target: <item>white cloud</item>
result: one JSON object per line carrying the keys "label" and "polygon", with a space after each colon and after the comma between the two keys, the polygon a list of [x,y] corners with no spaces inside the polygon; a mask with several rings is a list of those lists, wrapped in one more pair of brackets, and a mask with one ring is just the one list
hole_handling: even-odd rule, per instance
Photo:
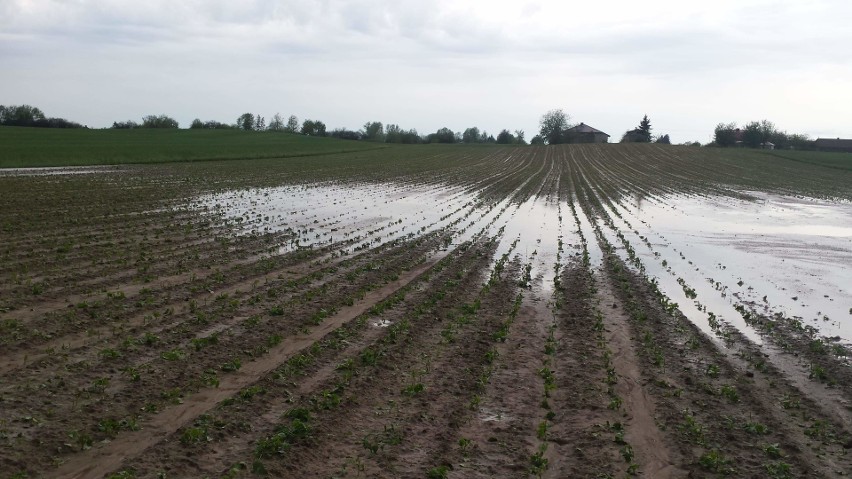
{"label": "white cloud", "polygon": [[648,112],[660,132],[671,132],[675,140],[705,140],[716,122],[770,118],[784,129],[852,137],[852,122],[833,99],[849,97],[852,33],[845,23],[852,15],[852,3],[840,1],[719,0],[713,4],[667,0],[640,3],[610,0],[593,2],[324,0],[314,1],[96,1],[0,0],[0,55],[8,73],[0,76],[0,104],[34,103],[47,112],[97,126],[150,113],[166,112],[187,124],[194,117],[230,121],[244,111],[290,114],[324,120],[330,126],[356,128],[369,119],[395,122],[424,132],[444,126],[459,130],[474,124],[490,131],[521,128],[531,137],[541,112],[562,106],[578,120],[592,124],[617,137]]}

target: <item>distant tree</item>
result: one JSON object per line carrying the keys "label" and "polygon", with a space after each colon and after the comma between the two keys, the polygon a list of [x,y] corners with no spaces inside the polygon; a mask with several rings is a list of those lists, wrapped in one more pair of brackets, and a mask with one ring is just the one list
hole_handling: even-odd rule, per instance
{"label": "distant tree", "polygon": [[423,142],[423,140],[418,133],[416,129],[406,130],[403,129],[396,124],[388,124],[385,129],[385,142],[388,143],[415,144]]}
{"label": "distant tree", "polygon": [[526,144],[525,137],[524,139],[525,134],[524,130],[515,130],[515,133],[516,143],[520,145],[526,145]]}
{"label": "distant tree", "polygon": [[535,135],[530,141],[531,146],[532,145],[544,145],[545,143],[545,138],[540,135]]}
{"label": "distant tree", "polygon": [[50,117],[42,120],[37,120],[33,126],[37,127],[56,128],[84,128],[84,126],[78,123],[61,118],[54,117]]}
{"label": "distant tree", "polygon": [[371,141],[384,142],[385,140],[384,126],[381,122],[375,121],[377,122],[366,122],[363,128],[363,135],[362,135],[365,140]]}
{"label": "distant tree", "polygon": [[396,124],[388,124],[385,130],[385,143],[401,143],[401,128]]}
{"label": "distant tree", "polygon": [[285,125],[283,119],[279,113],[276,113],[273,117],[269,124],[267,128],[269,131],[273,131],[278,132],[284,131]]}
{"label": "distant tree", "polygon": [[36,123],[46,120],[44,113],[39,108],[28,105],[12,105],[8,106],[0,106],[0,125],[11,126],[35,126]]}
{"label": "distant tree", "polygon": [[46,117],[44,113],[38,108],[28,105],[22,105],[18,106],[14,105],[6,106],[0,105],[0,125],[9,126],[52,128],[84,128],[78,123],[61,118],[51,117]]}
{"label": "distant tree", "polygon": [[664,135],[658,137],[655,141],[655,143],[664,144],[671,144],[671,142],[670,138],[668,134],[664,134]]}
{"label": "distant tree", "polygon": [[232,129],[239,128],[235,125],[232,125],[212,120],[204,122],[202,128],[207,129]]}
{"label": "distant tree", "polygon": [[349,140],[360,140],[364,138],[362,132],[355,131],[344,128],[338,128],[331,131],[329,136],[340,139]]}
{"label": "distant tree", "polygon": [[477,143],[481,142],[480,135],[480,130],[476,127],[471,127],[464,130],[462,134],[462,143]]}
{"label": "distant tree", "polygon": [[323,122],[319,121],[314,121],[307,119],[302,123],[301,134],[309,136],[326,136],[326,126]]}
{"label": "distant tree", "polygon": [[257,131],[262,131],[266,129],[265,120],[266,119],[258,114],[255,116],[254,125],[254,130]]}
{"label": "distant tree", "polygon": [[641,135],[640,142],[649,143],[652,141],[652,136],[651,131],[652,129],[650,121],[647,115],[644,115],[636,131],[638,131]]}
{"label": "distant tree", "polygon": [[244,130],[248,131],[253,130],[255,122],[253,113],[244,113],[238,117],[236,123],[238,128]]}
{"label": "distant tree", "polygon": [[496,144],[512,144],[516,142],[516,138],[506,129],[503,129],[496,138]]}
{"label": "distant tree", "polygon": [[298,119],[295,115],[291,115],[289,118],[285,127],[285,131],[291,133],[297,133],[299,130],[299,123]]}
{"label": "distant tree", "polygon": [[788,149],[791,147],[790,142],[790,136],[785,132],[780,131],[776,130],[769,137],[768,141],[774,144],[776,149]]}
{"label": "distant tree", "polygon": [[179,123],[174,119],[164,114],[159,115],[148,115],[143,117],[142,128],[172,129],[176,129],[179,128]]}
{"label": "distant tree", "polygon": [[540,120],[540,129],[539,134],[547,144],[558,144],[563,142],[564,136],[564,132],[569,126],[570,117],[561,109],[555,109],[549,111],[542,116]]}
{"label": "distant tree", "polygon": [[807,150],[814,149],[814,141],[806,134],[790,134],[787,138],[789,147],[798,150]]}
{"label": "distant tree", "polygon": [[775,125],[771,121],[764,119],[759,122],[759,128],[761,139],[761,143],[763,143],[771,141],[773,136],[779,133]]}
{"label": "distant tree", "polygon": [[190,126],[190,129],[202,129],[204,128],[204,124],[200,119],[196,118],[192,122]]}
{"label": "distant tree", "polygon": [[751,122],[746,124],[743,130],[743,135],[742,137],[743,145],[750,148],[757,148],[761,146],[763,136],[759,122]]}
{"label": "distant tree", "polygon": [[714,130],[714,144],[719,147],[727,147],[734,146],[737,141],[737,127],[736,123],[719,123]]}
{"label": "distant tree", "polygon": [[127,120],[129,121],[121,122],[114,122],[111,128],[114,129],[129,129],[140,128],[139,124],[131,120]]}
{"label": "distant tree", "polygon": [[455,143],[457,140],[456,134],[448,128],[444,127],[429,135],[428,134],[427,141],[430,143]]}

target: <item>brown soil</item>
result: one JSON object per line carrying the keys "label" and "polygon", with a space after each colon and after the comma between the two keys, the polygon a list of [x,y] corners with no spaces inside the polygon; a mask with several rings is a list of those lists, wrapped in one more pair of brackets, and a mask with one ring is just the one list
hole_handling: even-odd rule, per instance
{"label": "brown soil", "polygon": [[621,285],[616,295],[629,312],[633,343],[639,351],[639,368],[644,392],[655,404],[655,422],[675,464],[692,474],[731,474],[747,477],[761,477],[769,471],[788,471],[790,477],[836,477],[852,469],[849,432],[818,404],[812,401],[794,386],[775,368],[768,366],[755,370],[721,350],[725,346],[705,336],[678,312],[667,314],[645,280],[629,271],[624,263],[610,254],[607,271],[613,282]]}
{"label": "brown soil", "polygon": [[[731,327],[708,337],[685,317],[653,283],[609,216],[613,202],[630,195],[737,194],[729,185],[781,190],[796,185],[707,152],[673,148],[604,145],[536,148],[387,150],[296,164],[283,161],[157,166],[82,178],[0,178],[11,206],[0,212],[0,477],[421,477],[584,477],[847,477],[852,469],[851,373],[837,341],[827,340],[785,318],[748,317],[766,336],[770,346],[757,346]],[[326,180],[345,204],[321,217],[310,208],[298,212],[309,224],[334,225],[349,236],[313,248],[282,251],[295,232],[246,233],[245,224],[187,200],[212,193],[301,184],[314,186]],[[443,191],[439,199],[394,218],[382,206],[405,196],[409,188]],[[808,189],[825,181],[839,190],[850,183],[840,175],[807,174]],[[350,198],[349,181],[371,185],[364,197]],[[261,220],[253,215],[257,228],[280,225],[284,219]],[[545,211],[545,223],[526,211]]]}

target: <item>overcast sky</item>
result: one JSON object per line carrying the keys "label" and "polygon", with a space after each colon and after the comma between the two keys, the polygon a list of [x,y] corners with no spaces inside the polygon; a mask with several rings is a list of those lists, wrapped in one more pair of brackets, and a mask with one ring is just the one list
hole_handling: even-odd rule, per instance
{"label": "overcast sky", "polygon": [[674,141],[709,141],[715,123],[768,119],[784,130],[831,137],[852,137],[852,2],[845,0],[716,0],[712,2],[599,0],[595,1],[249,0],[0,0],[0,104],[32,104],[48,114],[99,127],[149,114],[169,114],[186,127],[195,118],[233,123],[242,112],[260,113],[268,119],[275,113],[325,121],[328,127],[358,129],[367,121],[382,121],[428,133],[445,126],[458,131],[474,125],[496,135],[502,128],[526,130],[528,140],[537,132],[540,115],[551,108],[563,108],[575,122],[585,122],[610,134],[615,142],[647,113],[656,134],[669,133]]}

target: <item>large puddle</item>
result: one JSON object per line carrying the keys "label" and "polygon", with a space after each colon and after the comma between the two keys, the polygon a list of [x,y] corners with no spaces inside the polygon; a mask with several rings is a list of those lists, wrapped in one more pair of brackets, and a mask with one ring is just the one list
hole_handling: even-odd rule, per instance
{"label": "large puddle", "polygon": [[799,318],[818,329],[822,335],[852,341],[852,203],[836,202],[751,193],[758,200],[750,201],[729,198],[671,197],[660,199],[636,199],[628,205],[623,204],[617,209],[636,231],[650,242],[652,249],[642,258],[654,275],[665,276],[661,270],[685,279],[698,293],[697,301],[730,312],[723,304],[741,303],[767,314],[777,313]]}
{"label": "large puddle", "polygon": [[307,185],[290,185],[272,188],[236,190],[198,197],[191,202],[194,208],[217,215],[237,227],[237,231],[243,234],[262,232],[284,232],[288,238],[276,247],[275,253],[282,254],[295,249],[331,245],[347,253],[378,246],[388,241],[402,237],[414,237],[448,227],[453,231],[452,247],[481,235],[496,236],[501,232],[494,261],[513,248],[513,256],[519,256],[522,262],[531,266],[530,276],[541,290],[541,297],[549,298],[553,290],[553,279],[560,238],[564,241],[566,254],[580,248],[575,231],[562,231],[563,220],[572,220],[569,209],[546,197],[531,197],[520,203],[513,201],[510,196],[498,203],[488,203],[481,200],[477,192],[450,185],[419,185],[388,183],[355,184],[323,183]]}
{"label": "large puddle", "polygon": [[[747,326],[733,306],[743,304],[762,313],[800,318],[824,335],[852,342],[852,203],[835,202],[749,193],[756,201],[719,197],[684,196],[627,198],[612,208],[613,222],[637,250],[649,275],[657,279],[664,291],[681,305],[681,309],[706,331],[708,310],[760,343],[759,336]],[[416,236],[448,227],[454,231],[454,245],[482,234],[493,235],[502,230],[495,260],[511,248],[531,270],[544,298],[552,293],[552,279],[561,237],[565,254],[578,254],[579,242],[576,227],[590,240],[593,236],[589,222],[582,213],[576,226],[567,205],[544,197],[531,197],[520,203],[508,199],[490,204],[480,200],[478,192],[452,185],[416,185],[401,183],[329,183],[233,191],[201,197],[192,202],[197,208],[223,216],[244,232],[288,232],[288,239],[277,247],[277,253],[323,245],[336,245],[346,253],[377,246],[394,239]],[[600,265],[600,250],[591,247],[593,268]],[[611,243],[619,244],[613,232],[602,228]],[[691,288],[698,296],[686,298],[684,288]]]}
{"label": "large puddle", "polygon": [[406,236],[415,236],[444,227],[474,208],[476,204],[476,194],[451,186],[421,186],[405,184],[348,184],[325,183],[306,185],[290,185],[272,188],[229,191],[197,198],[192,202],[196,208],[221,215],[225,220],[237,224],[240,232],[286,232],[292,238],[278,247],[278,254],[296,249],[341,243],[352,244],[348,251],[375,247],[387,241]]}

